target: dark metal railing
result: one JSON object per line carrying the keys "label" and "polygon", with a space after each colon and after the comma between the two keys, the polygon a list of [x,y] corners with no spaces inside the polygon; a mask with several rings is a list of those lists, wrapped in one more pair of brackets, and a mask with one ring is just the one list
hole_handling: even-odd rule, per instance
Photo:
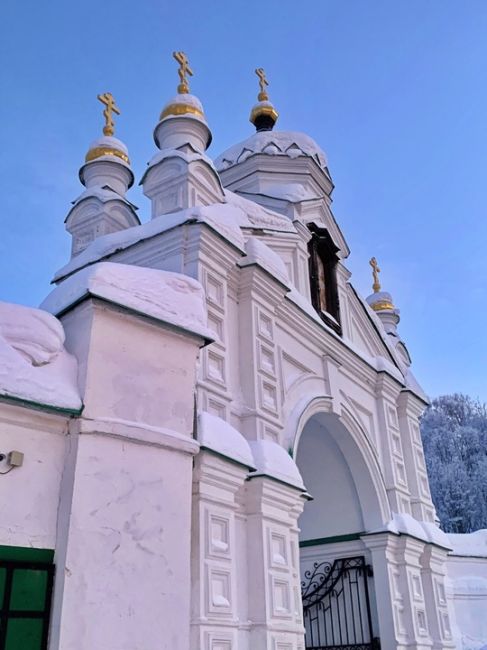
{"label": "dark metal railing", "polygon": [[380,646],[379,640],[373,636],[370,602],[368,587],[368,578],[372,576],[371,567],[366,564],[364,556],[336,559],[333,563],[327,562],[315,563],[312,570],[305,571],[305,579],[301,584],[305,633],[305,645],[308,650],[379,650]]}

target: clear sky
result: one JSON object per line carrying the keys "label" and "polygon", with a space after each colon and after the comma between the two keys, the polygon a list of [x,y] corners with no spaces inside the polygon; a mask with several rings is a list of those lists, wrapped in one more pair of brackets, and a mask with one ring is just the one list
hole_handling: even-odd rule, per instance
{"label": "clear sky", "polygon": [[[68,260],[70,240],[62,224],[71,202],[81,191],[77,173],[90,142],[101,134],[102,107],[96,99],[97,92],[112,91],[122,111],[115,134],[126,142],[137,178],[156,149],[151,136],[162,106],[175,93],[177,74],[171,51],[184,49],[195,72],[190,90],[202,100],[213,133],[212,156],[253,133],[247,117],[258,92],[254,68],[264,66],[270,81],[269,95],[280,112],[278,128],[307,131],[326,151],[335,185],[334,211],[353,253],[347,262],[358,290],[367,296],[371,285],[369,258],[375,254],[382,269],[382,288],[391,292],[401,312],[400,332],[410,348],[416,375],[431,396],[459,391],[487,400],[487,200],[485,195],[487,167],[487,2],[483,0],[249,0],[245,1],[86,0],[82,2],[3,0],[0,15],[1,102],[0,107],[0,299],[37,306],[47,293],[53,272]],[[134,187],[128,197],[139,206],[142,221],[149,219],[149,201]]]}

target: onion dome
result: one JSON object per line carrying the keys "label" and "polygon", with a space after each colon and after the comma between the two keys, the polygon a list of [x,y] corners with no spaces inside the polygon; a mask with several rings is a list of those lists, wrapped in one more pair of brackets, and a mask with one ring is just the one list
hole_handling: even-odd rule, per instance
{"label": "onion dome", "polygon": [[[133,185],[134,179],[129,160],[128,149],[122,141],[114,137],[114,130],[113,113],[120,115],[120,112],[111,93],[107,92],[97,97],[105,106],[103,113],[105,120],[103,135],[91,144],[85,157],[85,163],[81,168],[79,174],[81,182],[87,187],[109,185],[113,190],[122,195]],[[115,164],[107,167],[106,163],[113,163]]]}
{"label": "onion dome", "polygon": [[380,271],[376,258],[372,257],[369,263],[371,265],[374,279],[373,288],[374,293],[368,296],[366,300],[369,305],[374,311],[378,312],[386,310],[396,310],[392,300],[392,296],[387,292],[381,291],[381,286],[378,275]]}
{"label": "onion dome", "polygon": [[259,78],[260,91],[257,97],[258,101],[252,108],[249,120],[256,128],[257,132],[262,131],[268,131],[272,130],[278,118],[278,112],[270,101],[266,89],[269,84],[265,75],[263,68],[258,68],[254,71]]}
{"label": "onion dome", "polygon": [[369,263],[372,267],[374,283],[373,284],[373,293],[366,298],[367,303],[377,314],[383,325],[386,332],[393,337],[397,337],[397,326],[400,320],[399,311],[394,305],[391,294],[385,291],[381,291],[381,287],[378,276],[380,269],[375,257],[372,257]]}
{"label": "onion dome", "polygon": [[188,76],[193,76],[193,71],[189,66],[189,62],[184,52],[174,52],[173,56],[179,64],[178,72],[180,80],[177,90],[177,95],[170,99],[162,109],[158,123],[154,131],[154,140],[159,149],[177,148],[189,143],[199,151],[205,151],[212,142],[212,135],[207,123],[203,107],[199,99],[189,92]]}
{"label": "onion dome", "polygon": [[90,162],[96,159],[111,156],[118,158],[126,164],[130,165],[127,147],[118,139],[112,136],[104,136],[94,141],[90,146],[85,158],[85,162]]}

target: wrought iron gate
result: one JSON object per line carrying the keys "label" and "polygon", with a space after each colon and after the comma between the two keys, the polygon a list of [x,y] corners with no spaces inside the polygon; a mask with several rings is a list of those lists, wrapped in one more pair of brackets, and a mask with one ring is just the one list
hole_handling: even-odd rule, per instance
{"label": "wrought iron gate", "polygon": [[349,557],[335,560],[332,564],[328,562],[315,563],[313,569],[305,572],[305,581],[301,583],[305,631],[305,645],[308,650],[380,650],[379,639],[373,637],[370,602],[368,587],[368,578],[372,576],[371,567],[365,563],[365,557]]}

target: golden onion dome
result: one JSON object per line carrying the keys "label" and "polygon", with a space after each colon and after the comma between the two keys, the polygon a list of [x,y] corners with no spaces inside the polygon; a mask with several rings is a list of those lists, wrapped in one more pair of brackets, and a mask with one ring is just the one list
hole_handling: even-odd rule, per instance
{"label": "golden onion dome", "polygon": [[129,166],[130,164],[127,147],[118,139],[112,136],[102,136],[92,143],[85,157],[85,162],[87,163],[101,158],[110,157],[116,158]]}
{"label": "golden onion dome", "polygon": [[257,98],[258,102],[253,107],[250,114],[249,120],[255,126],[257,131],[267,131],[272,130],[278,118],[278,112],[270,101],[267,91],[267,87],[269,83],[267,79],[263,68],[257,68],[255,72],[259,80],[260,93],[259,91]]}
{"label": "golden onion dome", "polygon": [[375,311],[394,310],[396,309],[392,301],[391,295],[387,292],[376,292],[367,297],[367,301],[370,307]]}
{"label": "golden onion dome", "polygon": [[168,102],[164,107],[160,115],[160,122],[168,118],[186,116],[195,118],[206,123],[203,107],[199,99],[193,95],[188,93],[179,93]]}
{"label": "golden onion dome", "polygon": [[376,258],[372,257],[369,262],[370,266],[372,267],[373,281],[373,293],[366,298],[367,302],[372,309],[377,312],[388,310],[394,310],[396,309],[393,303],[391,294],[387,292],[381,291],[381,285],[379,281],[379,276],[380,270]]}

